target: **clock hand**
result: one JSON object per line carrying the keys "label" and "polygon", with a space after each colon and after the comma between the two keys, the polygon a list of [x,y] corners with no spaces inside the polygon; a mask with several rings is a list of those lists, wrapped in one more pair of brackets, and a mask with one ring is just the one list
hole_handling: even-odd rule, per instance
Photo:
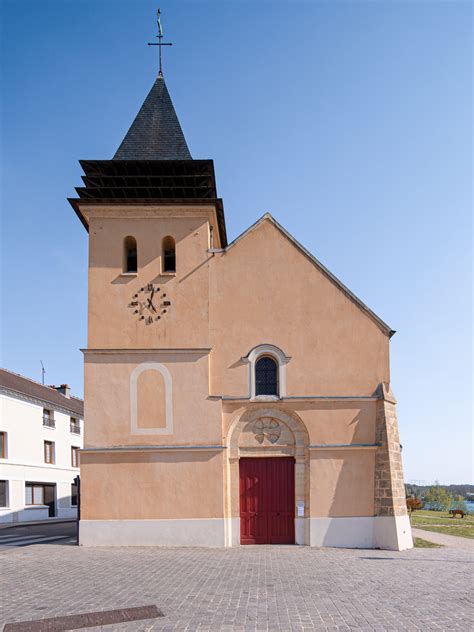
{"label": "clock hand", "polygon": [[153,304],[152,300],[154,296],[155,290],[154,286],[152,286],[151,294],[149,298],[147,299],[148,301],[149,306],[152,308],[155,313],[157,313],[155,306]]}
{"label": "clock hand", "polygon": [[149,305],[153,310],[156,314],[157,312],[157,311],[150,298],[147,299]]}

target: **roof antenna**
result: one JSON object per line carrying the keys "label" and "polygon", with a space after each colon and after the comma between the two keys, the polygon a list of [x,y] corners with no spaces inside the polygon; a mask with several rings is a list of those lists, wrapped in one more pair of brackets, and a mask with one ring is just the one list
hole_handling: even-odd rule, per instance
{"label": "roof antenna", "polygon": [[41,365],[42,369],[42,383],[44,386],[45,380],[45,373],[46,373],[42,360],[40,360]]}
{"label": "roof antenna", "polygon": [[161,11],[159,8],[157,11],[157,19],[158,35],[156,36],[159,40],[159,43],[148,43],[149,46],[159,46],[159,72],[158,77],[162,79],[163,78],[162,63],[162,46],[172,46],[172,43],[166,43],[162,42],[163,36],[163,31],[161,23]]}

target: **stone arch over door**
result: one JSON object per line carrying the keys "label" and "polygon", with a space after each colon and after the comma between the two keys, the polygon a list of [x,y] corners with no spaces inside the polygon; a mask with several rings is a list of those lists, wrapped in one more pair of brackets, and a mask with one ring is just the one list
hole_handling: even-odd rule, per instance
{"label": "stone arch over door", "polygon": [[[309,531],[307,524],[309,514],[309,436],[305,425],[298,415],[279,406],[266,403],[239,411],[230,424],[226,439],[227,451],[226,493],[227,537],[227,546],[240,545],[240,507],[239,484],[239,460],[243,457],[266,457],[290,456],[295,458],[295,531],[297,544],[309,544]],[[298,515],[298,507],[304,507],[304,516]]]}

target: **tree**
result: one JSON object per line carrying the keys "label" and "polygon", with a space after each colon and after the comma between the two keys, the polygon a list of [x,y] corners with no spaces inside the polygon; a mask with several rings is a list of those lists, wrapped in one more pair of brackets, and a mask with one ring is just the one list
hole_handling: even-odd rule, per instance
{"label": "tree", "polygon": [[405,498],[410,519],[410,523],[411,521],[411,516],[413,512],[413,511],[417,510],[422,509],[423,505],[423,501],[421,499],[414,496],[413,496]]}
{"label": "tree", "polygon": [[407,508],[408,509],[410,514],[415,510],[419,510],[423,508],[423,502],[420,498],[412,497],[406,498]]}
{"label": "tree", "polygon": [[463,512],[467,514],[468,514],[468,512],[464,497],[460,495],[456,496],[452,503],[450,508],[463,510]]}
{"label": "tree", "polygon": [[447,511],[451,506],[453,502],[453,497],[446,489],[442,487],[436,481],[435,485],[431,486],[426,493],[424,498],[425,502],[429,507],[430,509],[438,511]]}

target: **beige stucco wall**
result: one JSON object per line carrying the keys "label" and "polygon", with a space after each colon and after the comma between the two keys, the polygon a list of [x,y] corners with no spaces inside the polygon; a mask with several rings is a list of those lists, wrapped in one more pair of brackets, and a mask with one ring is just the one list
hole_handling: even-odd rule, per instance
{"label": "beige stucco wall", "polygon": [[[113,348],[208,347],[209,293],[209,262],[212,258],[207,253],[209,246],[209,223],[208,218],[199,215],[188,217],[91,217],[89,233],[89,301],[88,348]],[[134,314],[134,308],[129,306],[135,294],[149,282],[158,285],[171,304],[159,322],[147,325]],[[161,240],[168,235],[173,236],[176,242],[177,275],[161,275]],[[122,271],[124,238],[129,235],[136,238],[138,249],[138,276],[123,275]],[[157,295],[155,303],[162,302]]]}
{"label": "beige stucco wall", "polygon": [[375,451],[371,449],[350,449],[344,448],[337,450],[322,449],[310,451],[310,496],[311,516],[322,517],[331,517],[370,516],[374,515],[374,473]]}
{"label": "beige stucco wall", "polygon": [[[375,443],[376,401],[322,401],[300,402],[285,401],[284,404],[277,402],[272,403],[272,407],[294,413],[301,419],[308,433],[310,444],[322,444]],[[250,405],[246,402],[239,403],[225,402],[223,406],[223,431],[225,437],[234,418],[245,410]]]}
{"label": "beige stucco wall", "polygon": [[[207,399],[208,379],[208,353],[130,353],[90,354],[85,354],[85,415],[88,421],[85,439],[86,447],[98,447],[128,445],[207,444],[222,444],[222,439],[220,402]],[[172,385],[173,432],[169,434],[133,434],[131,430],[131,376],[134,368],[151,361],[164,365],[170,373]],[[159,392],[156,392],[156,412],[163,411],[163,402],[158,400]],[[164,424],[161,420],[157,427],[162,428]]]}
{"label": "beige stucco wall", "polygon": [[81,520],[153,519],[218,518],[223,517],[222,463],[222,453],[210,452],[175,451],[171,452],[95,453],[83,453],[81,460]]}
{"label": "beige stucco wall", "polygon": [[240,359],[254,347],[263,343],[270,343],[282,349],[291,359],[287,368],[287,395],[372,395],[381,381],[389,381],[389,340],[376,324],[338,288],[269,221],[264,221],[222,255],[216,255],[211,267],[211,300],[210,321],[212,353],[211,358],[211,393],[217,395],[242,396],[248,394],[248,367]]}

